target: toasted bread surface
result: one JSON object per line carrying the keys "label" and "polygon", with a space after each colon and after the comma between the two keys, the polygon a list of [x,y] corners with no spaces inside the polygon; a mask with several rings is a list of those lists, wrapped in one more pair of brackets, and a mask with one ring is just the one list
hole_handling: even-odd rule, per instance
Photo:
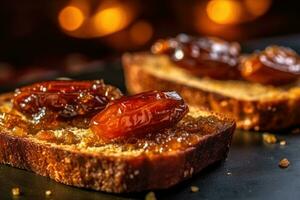
{"label": "toasted bread surface", "polygon": [[[47,176],[59,182],[69,185],[116,193],[141,191],[151,189],[160,189],[170,187],[190,177],[209,165],[225,158],[227,154],[235,127],[234,120],[206,111],[195,109],[191,109],[188,115],[174,127],[154,133],[148,133],[142,137],[134,137],[105,143],[96,140],[92,132],[88,129],[78,128],[69,126],[58,130],[51,130],[55,140],[45,140],[38,137],[39,133],[33,133],[29,131],[20,130],[20,124],[16,123],[11,126],[4,124],[4,118],[11,113],[12,107],[10,102],[11,94],[0,95],[0,163],[8,164],[12,166],[32,171],[43,176]],[[71,133],[74,138],[71,143],[63,138]],[[23,116],[19,114],[24,121],[29,121]]]}
{"label": "toasted bread surface", "polygon": [[299,81],[291,85],[286,85],[282,87],[277,87],[269,86],[238,80],[215,80],[207,78],[199,78],[189,74],[172,63],[167,56],[161,55],[153,55],[146,53],[136,53],[134,54],[125,54],[123,57],[123,62],[126,85],[130,93],[138,93],[144,91],[156,89],[161,90],[175,90],[180,93],[187,103],[196,107],[204,107],[217,112],[229,115],[237,120],[237,127],[243,129],[259,130],[266,131],[282,129],[300,124],[300,85]]}

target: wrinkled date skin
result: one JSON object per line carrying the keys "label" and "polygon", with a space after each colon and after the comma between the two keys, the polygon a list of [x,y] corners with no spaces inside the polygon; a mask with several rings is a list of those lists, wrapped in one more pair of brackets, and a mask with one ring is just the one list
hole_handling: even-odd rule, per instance
{"label": "wrinkled date skin", "polygon": [[88,81],[80,81],[58,80],[56,81],[51,81],[33,84],[16,90],[13,100],[13,105],[15,109],[27,116],[31,117],[38,122],[44,119],[50,120],[50,121],[62,119],[71,119],[79,116],[81,117],[92,116],[106,107],[107,103],[122,96],[121,92],[117,88],[104,84],[102,80]]}
{"label": "wrinkled date skin", "polygon": [[93,117],[90,125],[90,129],[103,140],[108,140],[121,137],[126,137],[132,135],[139,135],[157,131],[165,128],[172,127],[180,121],[188,111],[188,107],[180,96],[175,91],[167,92],[151,91],[127,97],[123,97],[108,104],[105,109]]}
{"label": "wrinkled date skin", "polygon": [[252,82],[256,82],[264,84],[278,85],[290,83],[298,79],[300,75],[300,59],[299,55],[291,49],[283,47],[277,46],[269,46],[265,50],[255,54],[251,55],[243,60],[241,64],[241,73],[244,79]]}
{"label": "wrinkled date skin", "polygon": [[237,42],[230,43],[220,39],[208,37],[198,38],[193,37],[183,34],[179,34],[176,38],[172,38],[165,40],[160,40],[155,43],[152,47],[152,53],[157,54],[165,54],[169,55],[170,59],[178,65],[194,75],[201,77],[205,76],[217,79],[240,79],[240,73],[238,69],[239,61],[240,50],[240,46]]}

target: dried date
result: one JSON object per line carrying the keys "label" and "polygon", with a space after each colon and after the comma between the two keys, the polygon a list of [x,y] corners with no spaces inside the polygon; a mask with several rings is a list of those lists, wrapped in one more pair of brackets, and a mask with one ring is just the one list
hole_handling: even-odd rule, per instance
{"label": "dried date", "polygon": [[241,63],[241,73],[244,79],[248,80],[248,81],[266,84],[278,85],[290,83],[298,79],[300,75],[300,59],[299,55],[291,49],[283,47],[277,46],[270,46],[263,51],[253,54],[245,58]]}
{"label": "dried date", "polygon": [[167,54],[173,62],[184,69],[193,74],[201,77],[206,76],[217,79],[240,79],[240,73],[238,69],[240,50],[240,45],[235,42],[231,43],[217,38],[207,37],[197,38],[189,36],[184,34],[179,34],[176,38],[172,38],[165,40],[160,40],[152,46],[152,52],[155,54]]}
{"label": "dried date", "polygon": [[93,117],[90,126],[91,130],[97,135],[104,140],[133,135],[138,135],[156,131],[165,128],[173,126],[182,119],[184,115],[188,112],[188,107],[180,96],[175,91],[167,92],[151,91],[127,97],[123,97],[108,104],[105,109]]}
{"label": "dried date", "polygon": [[102,80],[88,81],[82,81],[58,80],[56,81],[51,81],[33,84],[16,90],[13,100],[13,105],[15,109],[27,116],[31,117],[39,123],[41,120],[53,122],[60,119],[71,119],[77,117],[87,117],[92,116],[106,107],[107,103],[122,96],[121,92],[116,88],[109,85],[105,85]]}

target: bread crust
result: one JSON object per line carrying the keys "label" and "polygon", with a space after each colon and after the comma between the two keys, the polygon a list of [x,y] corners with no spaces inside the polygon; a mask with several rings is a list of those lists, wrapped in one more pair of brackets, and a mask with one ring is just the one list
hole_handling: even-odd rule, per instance
{"label": "bread crust", "polygon": [[139,155],[117,156],[106,155],[105,152],[101,153],[90,153],[83,151],[66,148],[62,145],[44,142],[34,138],[11,135],[0,129],[0,163],[7,164],[16,167],[32,171],[40,175],[49,177],[54,180],[72,186],[88,188],[101,191],[117,193],[142,191],[152,189],[159,189],[168,188],[180,182],[189,178],[193,175],[209,165],[226,158],[229,148],[235,127],[234,121],[225,117],[212,113],[224,122],[224,126],[214,133],[208,135],[204,135],[198,143],[194,146],[181,151],[169,152],[164,152],[160,154],[143,153]]}
{"label": "bread crust", "polygon": [[269,101],[253,100],[246,100],[238,99],[223,95],[218,93],[206,91],[187,85],[179,83],[158,77],[150,73],[143,68],[143,58],[148,55],[145,53],[139,53],[135,54],[125,54],[122,59],[126,86],[128,90],[132,94],[155,89],[158,90],[175,90],[181,94],[181,95],[189,105],[197,107],[207,108],[216,112],[229,115],[229,116],[234,118],[237,122],[237,128],[246,130],[265,131],[271,131],[283,129],[298,125],[300,124],[300,95],[292,99],[287,98],[283,99],[273,99]]}

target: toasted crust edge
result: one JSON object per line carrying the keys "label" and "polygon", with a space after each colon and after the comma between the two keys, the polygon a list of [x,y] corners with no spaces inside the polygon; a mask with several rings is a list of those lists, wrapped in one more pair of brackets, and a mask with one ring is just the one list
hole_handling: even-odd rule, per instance
{"label": "toasted crust edge", "polygon": [[237,128],[246,130],[265,131],[271,131],[283,129],[300,124],[300,98],[290,99],[281,99],[269,101],[252,100],[250,101],[232,98],[224,95],[213,92],[208,92],[197,88],[154,76],[154,75],[143,69],[143,60],[147,53],[137,53],[135,54],[124,54],[122,58],[126,87],[129,92],[134,94],[144,91],[156,89],[159,90],[175,90],[180,93],[187,103],[193,106],[198,107],[207,108],[216,112],[224,114],[234,118],[237,122]]}
{"label": "toasted crust edge", "polygon": [[[25,137],[20,137],[5,133],[0,129],[0,163],[23,169],[34,172],[40,175],[48,177],[58,182],[68,185],[115,193],[135,192],[153,189],[161,189],[168,188],[178,183],[191,177],[211,164],[225,159],[229,150],[235,127],[235,122],[232,120],[214,113],[211,113],[226,123],[224,127],[213,134],[203,136],[197,145],[181,151],[162,153],[164,154],[144,154],[137,156],[109,156],[102,153],[89,153],[67,149],[62,146],[32,139]],[[5,95],[0,95],[1,99]]]}

